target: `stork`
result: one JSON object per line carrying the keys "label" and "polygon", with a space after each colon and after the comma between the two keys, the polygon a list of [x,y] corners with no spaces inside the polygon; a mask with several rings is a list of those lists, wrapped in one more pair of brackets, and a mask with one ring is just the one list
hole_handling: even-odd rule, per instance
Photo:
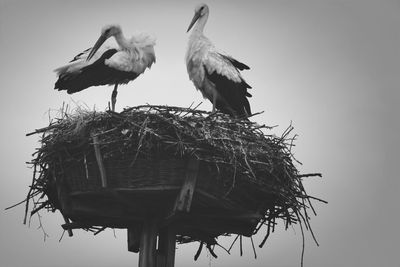
{"label": "stork", "polygon": [[[118,85],[127,83],[134,80],[156,61],[154,51],[155,39],[146,33],[137,34],[129,39],[125,38],[119,25],[107,25],[102,28],[100,36],[94,46],[84,51],[76,56],[66,65],[59,67],[55,71],[59,77],[55,84],[55,89],[62,90],[67,90],[67,94],[72,94],[93,86],[108,85],[114,85],[114,89],[111,97],[112,109],[114,112]],[[110,37],[115,37],[116,44],[107,46],[102,44]]]}
{"label": "stork", "polygon": [[224,113],[237,117],[246,118],[251,114],[250,104],[247,98],[252,96],[246,90],[251,88],[242,77],[239,71],[250,69],[248,66],[227,55],[216,49],[212,43],[203,33],[203,31],[209,15],[209,7],[205,4],[200,4],[195,9],[195,13],[187,31],[188,32],[193,28],[189,38],[188,46],[186,54],[186,64],[189,77],[192,81],[197,89],[202,93],[203,97],[209,99],[213,106],[213,113],[217,109]]}

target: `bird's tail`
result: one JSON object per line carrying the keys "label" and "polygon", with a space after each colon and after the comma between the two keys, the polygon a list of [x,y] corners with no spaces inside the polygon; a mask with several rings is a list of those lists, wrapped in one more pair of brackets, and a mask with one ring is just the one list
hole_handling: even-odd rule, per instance
{"label": "bird's tail", "polygon": [[71,94],[82,90],[85,89],[81,87],[77,87],[73,85],[74,80],[77,78],[82,71],[83,68],[87,66],[87,62],[81,61],[77,61],[79,62],[72,62],[55,69],[54,71],[57,74],[58,78],[53,89],[61,91],[62,90],[66,90],[68,94]]}

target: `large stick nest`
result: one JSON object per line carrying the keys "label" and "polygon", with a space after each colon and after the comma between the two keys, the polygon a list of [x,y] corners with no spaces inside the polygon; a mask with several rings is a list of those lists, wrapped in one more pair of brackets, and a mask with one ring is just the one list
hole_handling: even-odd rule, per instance
{"label": "large stick nest", "polygon": [[[29,134],[41,133],[41,146],[34,154],[34,158],[31,163],[34,168],[33,182],[27,197],[27,204],[30,199],[34,199],[35,206],[32,210],[31,215],[44,208],[51,210],[61,209],[55,188],[52,174],[59,172],[60,160],[64,162],[86,161],[86,156],[93,145],[92,137],[97,136],[100,141],[103,160],[128,159],[130,167],[143,158],[194,158],[213,169],[221,189],[217,193],[219,198],[224,199],[231,197],[232,201],[241,202],[241,206],[261,214],[258,224],[253,230],[254,235],[264,224],[267,228],[266,238],[275,229],[276,219],[282,219],[285,223],[286,228],[293,223],[299,223],[311,231],[307,209],[311,208],[315,214],[309,199],[318,199],[307,195],[302,183],[302,177],[320,175],[318,174],[300,174],[295,166],[296,161],[291,152],[295,136],[291,136],[292,126],[288,127],[280,137],[270,133],[272,128],[246,120],[235,119],[223,114],[207,112],[189,108],[145,105],[126,109],[120,113],[79,110],[69,114],[63,110],[60,118],[54,120],[46,127]],[[198,241],[210,243],[200,237],[180,236],[178,241],[185,242]],[[134,185],[141,187],[141,183]],[[97,229],[94,224],[92,229]]]}

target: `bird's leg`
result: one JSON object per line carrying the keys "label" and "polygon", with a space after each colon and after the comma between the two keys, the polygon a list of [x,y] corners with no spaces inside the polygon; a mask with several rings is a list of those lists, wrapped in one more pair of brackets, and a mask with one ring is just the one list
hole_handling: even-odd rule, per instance
{"label": "bird's leg", "polygon": [[116,98],[118,93],[117,91],[118,83],[116,83],[114,87],[114,89],[112,93],[111,99],[112,111],[115,111]]}
{"label": "bird's leg", "polygon": [[216,111],[216,105],[217,95],[215,92],[213,95],[213,106],[212,113],[215,113]]}

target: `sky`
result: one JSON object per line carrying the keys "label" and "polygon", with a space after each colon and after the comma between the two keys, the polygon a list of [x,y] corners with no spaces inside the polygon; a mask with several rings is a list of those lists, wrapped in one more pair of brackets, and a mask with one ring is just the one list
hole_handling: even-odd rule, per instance
{"label": "sky", "polygon": [[[279,136],[291,122],[298,137],[294,151],[295,157],[304,164],[296,166],[302,173],[321,172],[324,178],[309,178],[303,182],[308,194],[327,200],[329,204],[315,203],[317,215],[310,220],[320,246],[314,245],[310,233],[306,234],[305,266],[347,267],[400,266],[398,255],[400,242],[398,197],[400,186],[398,175],[399,154],[400,56],[400,2],[393,0],[374,1],[364,0],[308,0],[234,1],[215,0],[206,2],[211,10],[205,33],[217,47],[252,68],[242,74],[252,87],[250,103],[254,112],[265,112],[251,119],[261,124],[280,125],[272,131]],[[202,102],[200,109],[211,110],[211,104],[196,91],[187,74],[184,59],[188,37],[186,31],[198,1],[54,1],[0,0],[0,119],[2,126],[0,133],[0,204],[0,266],[15,267],[114,266],[118,267],[137,266],[138,255],[127,251],[125,230],[108,230],[96,236],[84,231],[76,231],[73,238],[64,236],[60,243],[62,218],[58,213],[41,212],[41,222],[48,236],[45,241],[38,217],[33,216],[29,227],[23,224],[24,206],[8,210],[3,209],[25,198],[32,178],[32,171],[26,163],[39,145],[37,136],[25,137],[26,133],[48,125],[49,117],[55,117],[62,104],[86,106],[91,109],[105,110],[112,90],[110,86],[95,87],[73,95],[53,90],[56,75],[53,70],[71,60],[75,55],[94,44],[104,24],[120,23],[126,37],[135,32],[147,32],[156,36],[156,64],[133,82],[119,87],[117,110],[146,103],[187,107]],[[253,255],[249,238],[244,240],[244,254],[241,258],[237,247],[230,256],[217,248],[218,259],[202,254],[197,262],[192,261],[198,244],[178,245],[176,252],[176,266],[271,266],[275,267],[300,266],[301,234],[298,226],[285,231],[280,223],[263,248],[257,250],[257,260]],[[255,240],[258,245],[265,234],[262,230]],[[221,243],[228,247],[231,240],[221,239]]]}

